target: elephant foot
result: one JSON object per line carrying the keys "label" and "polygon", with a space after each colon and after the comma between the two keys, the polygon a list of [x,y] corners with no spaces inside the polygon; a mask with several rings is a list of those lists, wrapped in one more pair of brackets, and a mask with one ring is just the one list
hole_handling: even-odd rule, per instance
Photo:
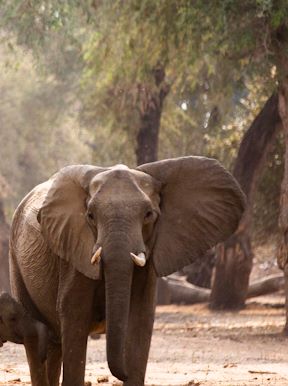
{"label": "elephant foot", "polygon": [[122,386],[144,386],[144,381],[134,380],[128,380],[122,384],[124,385]]}

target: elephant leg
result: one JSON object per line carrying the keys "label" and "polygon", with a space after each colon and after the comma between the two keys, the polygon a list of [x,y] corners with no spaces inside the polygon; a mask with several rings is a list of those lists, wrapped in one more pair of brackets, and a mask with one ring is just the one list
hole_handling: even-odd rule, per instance
{"label": "elephant leg", "polygon": [[62,386],[83,386],[84,382],[86,358],[87,340],[92,319],[94,293],[95,289],[96,281],[89,279],[77,271],[65,261],[61,261],[59,290],[57,307],[59,312],[61,327],[62,348],[63,362],[63,379]]}
{"label": "elephant leg", "polygon": [[146,267],[142,268],[135,268],[134,271],[132,287],[132,294],[130,308],[129,325],[128,329],[127,348],[128,380],[124,382],[124,386],[144,386],[144,382],[152,333],[154,320],[155,308],[156,276],[150,260]]}
{"label": "elephant leg", "polygon": [[[46,369],[46,362],[40,357],[39,352],[39,342],[37,336],[25,339],[24,345],[29,366],[32,386],[49,386]],[[10,267],[11,287],[13,296],[21,303],[30,314],[34,316],[39,314],[36,309],[31,300],[28,292],[25,285],[21,274],[17,264],[12,257],[10,260]]]}
{"label": "elephant leg", "polygon": [[36,337],[35,339],[31,339],[27,340],[24,344],[30,371],[31,381],[32,386],[49,386],[49,385],[46,368],[46,361],[41,361],[38,350],[38,340]]}
{"label": "elephant leg", "polygon": [[47,372],[49,384],[49,386],[59,386],[59,380],[61,371],[62,357],[62,353],[61,344],[54,343],[50,342],[49,344],[47,356]]}

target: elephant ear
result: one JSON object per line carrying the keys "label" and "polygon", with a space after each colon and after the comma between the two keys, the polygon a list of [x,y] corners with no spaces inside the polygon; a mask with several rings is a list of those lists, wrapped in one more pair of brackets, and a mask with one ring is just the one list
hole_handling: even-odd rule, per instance
{"label": "elephant ear", "polygon": [[95,241],[93,233],[86,220],[86,202],[88,195],[88,188],[90,180],[97,174],[107,169],[86,165],[72,165],[62,169],[52,177],[52,183],[40,209],[37,218],[41,226],[41,232],[53,253],[57,255],[73,265],[80,272],[92,279],[98,279],[100,275],[99,269],[99,265],[91,265],[91,260],[92,252]]}
{"label": "elephant ear", "polygon": [[245,200],[244,195],[234,177],[220,165],[218,161],[202,157],[190,157],[172,159],[141,165],[138,169],[152,176],[162,183],[162,187],[160,195],[160,204],[161,214],[157,222],[153,252],[153,262],[158,276],[166,276],[184,267],[205,254],[208,249],[227,238],[236,230],[245,206]]}

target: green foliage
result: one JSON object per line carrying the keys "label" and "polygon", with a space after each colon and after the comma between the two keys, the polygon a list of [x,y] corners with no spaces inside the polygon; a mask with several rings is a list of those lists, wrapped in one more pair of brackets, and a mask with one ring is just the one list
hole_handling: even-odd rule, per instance
{"label": "green foliage", "polygon": [[[0,108],[1,124],[0,128],[1,154],[0,171],[10,186],[11,192],[6,198],[6,204],[9,216],[13,213],[15,206],[32,187],[46,179],[63,165],[73,163],[89,163],[91,159],[89,149],[85,144],[87,134],[79,129],[75,116],[75,106],[71,105],[68,110],[66,100],[69,96],[53,77],[43,78],[38,75],[32,65],[32,61],[29,55],[24,56],[22,51],[18,49],[13,51],[2,45],[0,51],[1,55],[0,66],[2,75],[1,82],[1,88],[2,102]],[[13,68],[13,63],[16,64],[17,69]]]}
{"label": "green foliage", "polygon": [[[276,86],[276,78],[271,76],[274,60],[270,47],[273,32],[272,21],[275,15],[285,15],[288,7],[283,3],[268,1],[194,1],[192,6],[191,1],[154,1],[150,0],[138,1],[128,0],[124,1],[107,1],[99,3],[92,21],[96,27],[87,44],[83,47],[85,64],[82,87],[85,95],[83,118],[85,123],[100,121],[103,126],[116,130],[119,126],[134,139],[138,121],[139,85],[153,90],[153,69],[158,62],[165,67],[167,78],[172,87],[166,103],[162,119],[162,128],[160,136],[160,156],[180,154],[200,151],[205,154],[216,156],[230,166],[235,156],[239,139],[251,120],[247,116],[246,99],[256,98],[260,107],[264,96],[268,96]],[[206,126],[207,118],[216,105],[221,119],[211,127]],[[180,107],[183,101],[188,103],[188,109],[184,112]],[[258,92],[250,92],[252,83]]]}
{"label": "green foliage", "polygon": [[[152,93],[154,85],[153,70],[158,63],[165,67],[168,82],[173,86],[165,108],[161,138],[167,137],[176,130],[174,126],[177,122],[177,131],[189,134],[188,122],[195,122],[190,128],[190,134],[199,127],[202,137],[203,149],[215,135],[220,139],[231,133],[232,138],[226,142],[233,145],[238,134],[221,127],[234,120],[235,110],[240,103],[234,95],[247,88],[247,83],[252,83],[255,76],[261,73],[261,83],[266,84],[270,76],[271,66],[269,52],[263,48],[271,34],[264,33],[269,25],[267,21],[281,14],[282,19],[287,7],[280,2],[247,0],[242,2],[217,0],[213,2],[180,0],[176,1],[132,0],[123,1],[119,0],[94,1],[91,5],[88,1],[23,1],[21,8],[16,0],[3,4],[2,12],[5,26],[17,31],[18,41],[28,47],[32,47],[48,68],[59,76],[62,72],[78,90],[77,80],[81,79],[81,97],[82,107],[80,116],[82,124],[90,127],[96,142],[99,128],[110,134],[120,130],[130,143],[134,143],[139,119],[139,101],[147,89]],[[215,106],[219,109],[221,118],[213,132],[205,130],[207,117]],[[182,102],[196,97],[201,101],[196,109],[178,110]],[[133,162],[131,154],[127,154],[127,159]],[[207,153],[216,154],[213,149]],[[271,89],[276,84],[272,80]],[[160,148],[166,149],[163,142]],[[192,148],[185,146],[188,152]],[[177,149],[170,151],[177,154]]]}
{"label": "green foliage", "polygon": [[[27,121],[31,130],[25,136],[25,141],[34,141],[34,135],[44,154],[47,149],[43,144],[48,143],[52,154],[57,153],[57,138],[70,138],[65,149],[71,149],[71,154],[57,160],[59,165],[73,159],[72,154],[82,159],[82,151],[96,163],[110,164],[117,162],[135,164],[134,150],[142,99],[156,90],[154,75],[155,66],[160,65],[165,69],[167,82],[172,86],[165,102],[161,123],[159,157],[163,158],[188,154],[203,154],[216,157],[231,169],[243,134],[276,85],[275,37],[279,28],[288,21],[288,2],[284,0],[193,0],[124,0],[71,0],[47,0],[9,0],[1,3],[0,12],[1,27],[5,30],[4,38],[17,36],[17,43],[33,52],[36,65],[42,76],[34,86],[25,79],[21,92],[21,104],[16,106],[22,124]],[[45,171],[52,169],[57,157],[45,158]],[[79,128],[78,133],[66,129],[68,124]],[[35,151],[33,167],[37,169],[39,163]],[[39,78],[29,60],[34,79]],[[33,126],[29,119],[34,116],[38,124]],[[19,174],[15,177],[20,189]],[[27,152],[33,159],[33,149]],[[33,110],[32,106],[37,106],[37,113]],[[73,148],[76,142],[80,149]]]}

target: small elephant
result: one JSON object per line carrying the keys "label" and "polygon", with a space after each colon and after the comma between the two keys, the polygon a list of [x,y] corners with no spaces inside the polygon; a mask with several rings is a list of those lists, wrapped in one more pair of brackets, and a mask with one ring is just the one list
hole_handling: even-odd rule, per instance
{"label": "small elephant", "polygon": [[55,386],[59,384],[60,369],[63,362],[63,377],[62,386],[83,386],[86,360],[87,336],[95,329],[105,330],[108,365],[113,375],[124,382],[124,386],[143,386],[155,313],[155,289],[157,276],[168,275],[201,258],[209,248],[224,240],[236,230],[244,208],[244,196],[235,179],[216,160],[192,156],[144,164],[133,170],[121,164],[111,167],[99,167],[87,165],[67,166],[30,192],[18,206],[13,219],[10,246],[11,287],[14,295],[35,319],[43,321],[54,334],[54,343],[50,339],[46,367],[41,364],[34,352],[35,348],[25,344],[33,386]]}
{"label": "small elephant", "polygon": [[19,344],[24,344],[30,341],[35,341],[37,348],[38,359],[43,363],[45,361],[47,353],[47,328],[42,323],[31,318],[22,306],[18,303],[7,293],[4,292],[0,294],[0,347],[2,347],[4,343],[8,341]]}

